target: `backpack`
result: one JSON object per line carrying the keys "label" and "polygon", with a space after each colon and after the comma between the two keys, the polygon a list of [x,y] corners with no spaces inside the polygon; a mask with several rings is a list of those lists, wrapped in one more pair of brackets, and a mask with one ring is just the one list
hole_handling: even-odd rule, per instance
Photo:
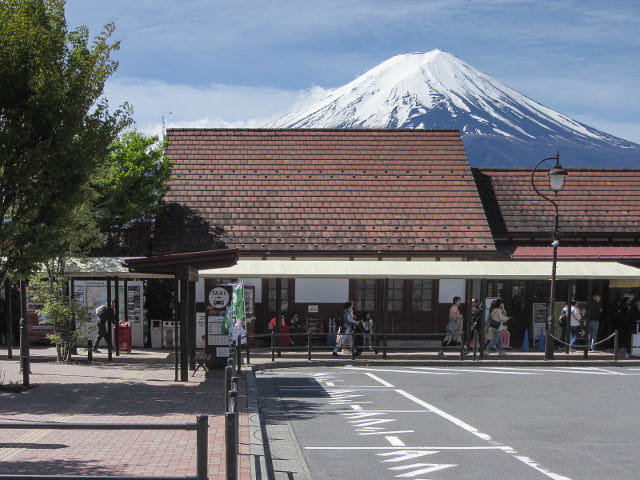
{"label": "backpack", "polygon": [[95,312],[98,319],[101,319],[105,312],[106,312],[107,308],[106,304],[98,307]]}

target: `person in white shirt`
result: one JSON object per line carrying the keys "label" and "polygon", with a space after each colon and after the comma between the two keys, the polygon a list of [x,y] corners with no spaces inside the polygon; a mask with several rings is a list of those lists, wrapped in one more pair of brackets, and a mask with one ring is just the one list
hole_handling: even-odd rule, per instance
{"label": "person in white shirt", "polygon": [[[571,351],[575,351],[573,346],[578,337],[578,333],[582,316],[581,311],[577,308],[575,299],[571,300],[570,312],[567,316],[569,317],[570,337],[569,347]],[[564,310],[566,311],[567,307],[565,305]]]}

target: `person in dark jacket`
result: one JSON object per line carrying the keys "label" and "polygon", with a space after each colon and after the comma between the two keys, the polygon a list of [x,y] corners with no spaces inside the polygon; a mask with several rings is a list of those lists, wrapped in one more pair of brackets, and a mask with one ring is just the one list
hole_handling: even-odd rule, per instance
{"label": "person in dark jacket", "polygon": [[112,301],[110,306],[105,304],[96,309],[96,315],[98,322],[98,333],[93,346],[93,352],[99,352],[98,348],[99,342],[104,339],[108,349],[108,344],[109,338],[108,329],[113,324],[114,320],[116,302]]}

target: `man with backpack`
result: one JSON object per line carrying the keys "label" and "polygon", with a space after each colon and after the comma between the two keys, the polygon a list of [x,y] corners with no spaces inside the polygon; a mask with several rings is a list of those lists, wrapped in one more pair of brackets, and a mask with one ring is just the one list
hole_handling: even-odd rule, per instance
{"label": "man with backpack", "polygon": [[109,338],[108,329],[114,321],[114,317],[116,302],[112,301],[110,306],[103,304],[96,309],[96,315],[98,322],[98,333],[93,346],[93,352],[99,352],[98,347],[99,342],[104,339],[108,349]]}

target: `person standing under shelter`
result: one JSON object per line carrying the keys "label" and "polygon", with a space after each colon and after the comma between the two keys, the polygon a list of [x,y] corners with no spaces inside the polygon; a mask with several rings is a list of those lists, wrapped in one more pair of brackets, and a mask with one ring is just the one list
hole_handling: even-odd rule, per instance
{"label": "person standing under shelter", "polygon": [[599,293],[595,292],[592,297],[588,310],[589,351],[593,351],[597,340],[598,331],[599,331],[600,318],[603,311],[602,304],[602,299]]}
{"label": "person standing under shelter", "polygon": [[503,303],[501,299],[497,299],[492,304],[489,319],[488,337],[491,337],[486,347],[487,354],[494,345],[500,356],[505,355],[502,346],[502,332],[506,327],[506,322],[512,318],[508,316],[507,317],[503,307]]}
{"label": "person standing under shelter", "polygon": [[[576,300],[572,298],[571,303],[569,310],[567,312],[567,317],[569,318],[570,338],[569,347],[571,351],[575,351],[574,344],[577,339],[582,315],[579,309],[578,309]],[[566,310],[567,306],[564,307]]]}
{"label": "person standing under shelter", "polygon": [[366,345],[370,351],[373,350],[372,343],[372,336],[374,325],[374,321],[371,312],[366,312],[363,324],[363,349]]}
{"label": "person standing under shelter", "polygon": [[98,321],[98,333],[93,346],[93,352],[99,352],[98,347],[100,341],[104,339],[108,349],[109,335],[108,330],[114,321],[116,301],[112,301],[110,306],[106,304],[99,306],[96,310],[96,317]]}
{"label": "person standing under shelter", "polygon": [[350,335],[352,331],[356,324],[356,320],[353,311],[354,306],[353,302],[350,301],[345,304],[345,309],[343,313],[342,322],[342,335],[340,339],[333,350],[332,355],[334,356],[338,356],[338,352],[341,350],[344,343],[348,336],[350,339],[350,343],[352,350],[354,347],[354,342]]}
{"label": "person standing under shelter", "polygon": [[[461,302],[461,297],[455,296],[449,311],[448,321],[446,327],[446,334],[442,341],[442,346],[448,346],[459,341],[463,317],[459,309]],[[444,350],[440,350],[439,356],[444,357]]]}
{"label": "person standing under shelter", "polygon": [[[467,351],[470,351],[472,346],[472,341],[477,341],[479,346],[480,354],[482,355],[483,336],[484,330],[483,320],[484,310],[480,306],[477,298],[472,298],[471,305],[470,332],[469,338],[467,344]],[[477,340],[475,340],[475,333],[477,333]]]}

